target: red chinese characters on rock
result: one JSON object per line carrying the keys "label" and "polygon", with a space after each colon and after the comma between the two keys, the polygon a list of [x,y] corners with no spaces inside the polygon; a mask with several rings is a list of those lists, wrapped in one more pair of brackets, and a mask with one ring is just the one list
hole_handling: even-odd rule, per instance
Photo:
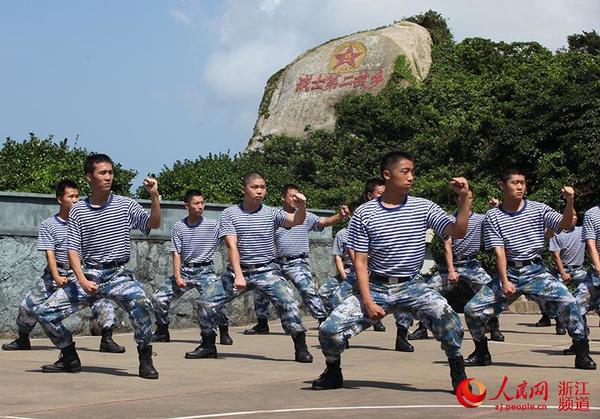
{"label": "red chinese characters on rock", "polygon": [[336,73],[312,74],[304,74],[300,76],[296,82],[295,93],[318,91],[330,91],[341,88],[347,88],[369,90],[374,88],[383,82],[385,74],[383,68],[375,71],[364,71],[353,73],[340,74]]}

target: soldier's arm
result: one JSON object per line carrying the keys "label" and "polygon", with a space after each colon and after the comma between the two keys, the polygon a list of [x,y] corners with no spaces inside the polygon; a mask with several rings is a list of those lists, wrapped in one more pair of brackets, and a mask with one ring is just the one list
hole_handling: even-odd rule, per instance
{"label": "soldier's arm", "polygon": [[356,252],[354,261],[357,279],[357,284],[368,318],[374,320],[382,319],[385,315],[385,311],[381,307],[375,303],[370,292],[368,268],[368,253]]}
{"label": "soldier's arm", "polygon": [[234,274],[234,284],[236,288],[241,289],[246,288],[246,281],[241,268],[239,252],[237,246],[237,235],[225,235],[225,241],[228,253],[229,262]]}
{"label": "soldier's arm", "polygon": [[347,206],[343,205],[340,208],[339,212],[332,216],[320,219],[317,225],[321,228],[331,226],[338,223],[349,216],[349,210]]}
{"label": "soldier's arm", "polygon": [[452,242],[452,238],[449,238],[444,241],[444,253],[446,264],[448,271],[448,280],[454,282],[459,279],[453,265]]}
{"label": "soldier's arm", "polygon": [[593,266],[596,271],[596,273],[600,275],[600,258],[596,245],[596,240],[590,239],[585,241],[588,249],[588,254],[592,263]]}
{"label": "soldier's arm", "polygon": [[553,251],[552,254],[557,270],[559,273],[564,282],[568,282],[570,278],[569,274],[565,271],[563,263],[560,255],[560,251]]}
{"label": "soldier's arm", "polygon": [[52,275],[52,277],[57,286],[60,287],[64,286],[67,282],[67,277],[61,276],[58,271],[56,259],[54,250],[46,250],[45,253],[46,258],[48,267]]}
{"label": "soldier's arm", "polygon": [[342,280],[345,279],[346,275],[343,263],[343,258],[339,255],[334,255],[334,262],[339,276]]}
{"label": "soldier's arm", "polygon": [[507,260],[505,251],[505,247],[494,247],[496,258],[496,262],[498,274],[500,278],[503,292],[506,296],[510,296],[516,292],[515,288],[513,284],[509,281],[507,271]]}

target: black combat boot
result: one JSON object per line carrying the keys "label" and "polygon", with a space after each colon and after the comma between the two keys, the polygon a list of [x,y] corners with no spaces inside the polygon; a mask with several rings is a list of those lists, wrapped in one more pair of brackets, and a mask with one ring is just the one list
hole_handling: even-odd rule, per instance
{"label": "black combat boot", "polygon": [[590,370],[596,370],[596,364],[590,356],[589,351],[589,342],[586,338],[586,340],[579,340],[573,342],[573,348],[576,356],[575,361],[575,368],[579,369]]}
{"label": "black combat boot", "polygon": [[505,340],[505,336],[503,335],[499,329],[499,320],[497,316],[494,316],[489,319],[488,324],[489,329],[490,333],[490,338],[492,341],[496,341],[501,342]]}
{"label": "black combat boot", "polygon": [[306,336],[305,332],[292,333],[292,338],[294,343],[295,355],[295,361],[302,363],[313,363],[313,357],[308,350],[306,342]]}
{"label": "black combat boot", "polygon": [[575,355],[575,346],[573,343],[568,349],[564,349],[563,351],[563,355]]}
{"label": "black combat boot", "polygon": [[341,370],[340,364],[340,360],[332,362],[326,361],[326,368],[319,378],[312,382],[312,390],[324,390],[342,388],[343,386],[343,376]]}
{"label": "black combat boot", "polygon": [[53,373],[66,372],[77,373],[81,371],[81,365],[80,360],[76,351],[74,342],[66,348],[61,349],[61,356],[58,361],[53,364],[46,365],[42,366],[42,371],[46,373]]}
{"label": "black combat boot", "polygon": [[567,332],[565,326],[562,322],[561,323],[557,317],[556,322],[556,327],[555,325],[556,335],[566,335]]}
{"label": "black combat boot", "polygon": [[125,347],[117,344],[112,338],[113,332],[112,328],[102,328],[102,336],[99,349],[100,352],[119,353],[123,353],[127,350]]}
{"label": "black combat boot", "polygon": [[466,360],[464,360],[464,366],[484,366],[491,365],[492,361],[491,355],[488,348],[487,338],[483,337],[481,341],[474,341],[475,345],[475,349],[473,353],[470,354]]}
{"label": "black combat boot", "polygon": [[268,319],[257,319],[258,321],[256,325],[249,329],[244,330],[244,334],[247,335],[268,334],[269,334],[269,332]]}
{"label": "black combat boot", "polygon": [[220,344],[223,345],[233,345],[233,341],[230,335],[229,334],[228,326],[219,326]]}
{"label": "black combat boot", "polygon": [[190,352],[186,352],[185,357],[187,359],[217,358],[217,350],[215,342],[216,340],[216,334],[212,333],[208,334],[202,333],[202,340],[201,344],[195,350]]}
{"label": "black combat boot", "polygon": [[547,327],[551,326],[551,320],[549,316],[545,314],[542,314],[542,316],[535,325],[537,327]]}
{"label": "black combat boot", "polygon": [[152,336],[152,342],[170,342],[169,324],[160,324],[156,323],[157,328]]}
{"label": "black combat boot", "polygon": [[408,329],[402,326],[397,326],[397,333],[395,345],[395,350],[402,352],[414,352],[414,347],[408,342],[407,337],[408,333]]}
{"label": "black combat boot", "polygon": [[428,339],[428,333],[426,328],[422,322],[419,322],[417,328],[413,332],[408,335],[407,339],[410,340],[417,340]]}
{"label": "black combat boot", "polygon": [[29,333],[19,333],[19,337],[11,342],[6,344],[3,344],[2,347],[3,350],[30,350],[31,346],[29,337]]}
{"label": "black combat boot", "polygon": [[141,378],[152,379],[158,379],[159,375],[158,371],[153,367],[152,357],[153,353],[151,344],[143,347],[139,344],[137,348],[139,356],[139,375]]}
{"label": "black combat boot", "polygon": [[460,357],[448,358],[450,369],[450,373],[453,390],[455,394],[458,386],[463,380],[467,378],[465,371],[465,362],[462,356],[458,356]]}
{"label": "black combat boot", "polygon": [[373,324],[373,330],[377,332],[384,332],[386,331],[386,327],[383,324],[381,320],[380,320]]}

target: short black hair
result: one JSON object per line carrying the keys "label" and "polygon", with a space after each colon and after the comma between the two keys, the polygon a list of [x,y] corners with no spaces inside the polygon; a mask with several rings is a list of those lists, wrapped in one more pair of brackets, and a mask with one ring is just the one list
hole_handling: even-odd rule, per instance
{"label": "short black hair", "polygon": [[519,175],[526,177],[526,176],[523,170],[519,168],[507,168],[501,173],[500,180],[502,183],[506,183],[512,176]]}
{"label": "short black hair", "polygon": [[361,205],[361,203],[357,201],[352,201],[347,205],[349,210],[351,214]]}
{"label": "short black hair", "polygon": [[185,193],[183,201],[188,204],[191,200],[193,198],[197,196],[202,196],[200,197],[204,198],[204,195],[200,190],[196,189],[190,189]]}
{"label": "short black hair", "polygon": [[70,188],[75,189],[79,189],[77,184],[73,181],[69,179],[63,179],[55,185],[55,193],[57,198],[59,198],[63,196],[65,192],[65,189]]}
{"label": "short black hair", "polygon": [[290,189],[294,189],[300,191],[300,189],[296,184],[288,183],[283,186],[281,190],[281,195],[284,196],[285,196]]}
{"label": "short black hair", "polygon": [[368,195],[373,193],[378,186],[385,186],[385,182],[381,179],[377,178],[373,178],[368,180],[365,184],[362,196],[363,203],[369,200]]}
{"label": "short black hair", "polygon": [[383,156],[381,160],[381,175],[383,179],[383,172],[386,170],[390,170],[398,161],[403,160],[408,160],[414,163],[414,158],[408,153],[400,151],[392,151]]}
{"label": "short black hair", "polygon": [[245,186],[251,181],[256,178],[259,178],[265,180],[263,175],[257,172],[250,172],[246,174],[241,178],[243,185],[244,186]]}
{"label": "short black hair", "polygon": [[94,170],[96,164],[101,163],[109,163],[114,166],[112,159],[106,154],[96,153],[97,154],[92,154],[88,156],[85,160],[84,165],[84,174],[93,174]]}

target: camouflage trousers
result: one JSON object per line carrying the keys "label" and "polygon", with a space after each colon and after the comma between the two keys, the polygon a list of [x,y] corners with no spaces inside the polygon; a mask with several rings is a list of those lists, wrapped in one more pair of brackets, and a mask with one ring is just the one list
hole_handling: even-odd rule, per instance
{"label": "camouflage trousers", "polygon": [[[371,281],[370,286],[370,291],[375,303],[382,307],[387,314],[399,311],[407,311],[429,320],[435,337],[439,340],[448,357],[454,357],[461,356],[461,347],[463,335],[462,325],[459,316],[454,312],[441,295],[419,281],[420,274],[411,280],[398,284],[390,285]],[[376,321],[368,318],[361,298],[356,295],[352,295],[341,302],[321,325],[319,329],[319,338],[322,350],[328,362],[338,361],[346,345],[346,341],[357,335]]]}
{"label": "camouflage trousers", "polygon": [[[564,285],[568,287],[572,284],[577,287],[572,293],[574,296],[579,293],[579,300],[576,296],[576,300],[580,307],[585,304],[586,299],[587,299],[586,295],[588,292],[587,287],[584,283],[588,274],[585,270],[580,267],[576,267],[572,268],[565,267],[565,271],[571,275],[571,281],[567,284]],[[540,306],[540,311],[545,314],[552,318],[556,318],[556,314],[551,312],[544,311],[543,307]],[[564,283],[560,274],[561,273],[556,272],[555,277],[558,282]],[[577,289],[581,286],[582,289],[577,293]],[[582,315],[586,315],[583,312]]]}
{"label": "camouflage trousers", "polygon": [[600,316],[600,277],[596,271],[591,267],[590,270],[587,274],[584,280],[580,282],[573,294],[580,308],[580,312],[582,316],[586,316],[587,312],[595,310]]}
{"label": "camouflage trousers", "polygon": [[[310,266],[307,258],[301,258],[286,262],[277,263],[284,277],[294,285],[298,291],[303,302],[312,316],[316,319],[323,319],[327,317],[327,313],[310,270]],[[254,292],[254,300],[255,314],[258,319],[269,319],[269,300],[265,295],[259,292]]]}
{"label": "camouflage trousers", "polygon": [[337,291],[343,282],[343,281],[339,275],[337,275],[327,279],[319,289],[318,292],[320,297],[327,312],[327,313],[331,313],[335,307],[333,304],[334,293]]}
{"label": "camouflage trousers", "polygon": [[[190,267],[182,267],[179,273],[186,283],[184,288],[177,287],[174,276],[169,277],[154,293],[150,298],[154,312],[156,324],[165,325],[169,325],[169,311],[172,302],[178,299],[191,290],[196,289],[200,295],[205,291],[206,287],[214,282],[219,281],[219,277],[215,273],[213,265],[192,268]],[[227,310],[223,306],[220,312],[216,319],[218,326],[228,326]],[[196,302],[196,309],[199,310],[199,299]]]}
{"label": "camouflage trousers", "polygon": [[[477,293],[481,288],[492,280],[488,273],[483,268],[477,259],[473,259],[466,261],[455,261],[453,265],[459,279],[469,285],[473,292]],[[448,271],[446,267],[441,266],[439,271],[425,282],[429,287],[440,293],[454,288],[457,284],[448,280]],[[396,319],[397,326],[401,326],[408,327],[412,326],[413,319],[410,313],[401,313]]]}
{"label": "camouflage trousers", "polygon": [[509,267],[507,272],[509,281],[515,285],[516,293],[508,299],[502,294],[501,281],[497,277],[481,288],[465,307],[464,312],[468,327],[475,341],[480,341],[484,336],[488,319],[492,316],[498,316],[500,312],[522,295],[538,303],[544,312],[555,313],[560,323],[564,325],[573,340],[586,340],[586,334],[581,314],[577,303],[562,282],[557,281],[555,276],[551,274],[543,263],[539,263],[517,268]]}
{"label": "camouflage trousers", "polygon": [[94,304],[98,300],[104,298],[112,300],[127,312],[131,323],[134,329],[134,338],[138,345],[145,346],[150,344],[152,336],[151,304],[141,285],[135,278],[134,274],[123,267],[107,269],[93,269],[85,267],[84,272],[87,279],[98,284],[98,291],[92,295],[87,294],[75,279],[71,280],[65,287],[57,289],[36,311],[41,325],[51,340],[58,348],[62,349],[70,345],[73,341],[71,332],[62,324],[62,320],[74,313]]}
{"label": "camouflage trousers", "polygon": [[[20,305],[16,321],[19,333],[31,333],[38,321],[38,317],[35,314],[37,308],[47,300],[58,288],[52,277],[51,272],[46,268],[39,283],[26,295]],[[108,328],[112,329],[116,327],[116,321],[115,308],[109,300],[105,299],[99,299],[91,305],[92,316],[96,319],[101,328]],[[67,277],[73,272],[59,268],[59,275]],[[71,280],[75,280],[74,276]]]}
{"label": "camouflage trousers", "polygon": [[289,333],[305,332],[301,317],[298,303],[294,297],[293,291],[275,263],[271,263],[254,270],[245,270],[243,273],[247,283],[247,287],[240,291],[234,288],[234,275],[230,266],[219,280],[207,286],[199,299],[199,323],[202,333],[211,334],[216,332],[216,319],[221,308],[227,303],[238,297],[247,291],[254,290],[266,296],[270,303],[274,305],[278,312],[284,330]]}
{"label": "camouflage trousers", "polygon": [[[338,282],[336,287],[332,280],[328,285],[328,281],[321,287],[323,290],[322,297],[323,299],[328,298],[331,311],[347,298],[358,292],[356,281],[356,272],[350,271],[342,282]],[[413,323],[413,318],[411,314],[405,311],[397,311],[393,313],[397,327],[405,327],[408,329]]]}

